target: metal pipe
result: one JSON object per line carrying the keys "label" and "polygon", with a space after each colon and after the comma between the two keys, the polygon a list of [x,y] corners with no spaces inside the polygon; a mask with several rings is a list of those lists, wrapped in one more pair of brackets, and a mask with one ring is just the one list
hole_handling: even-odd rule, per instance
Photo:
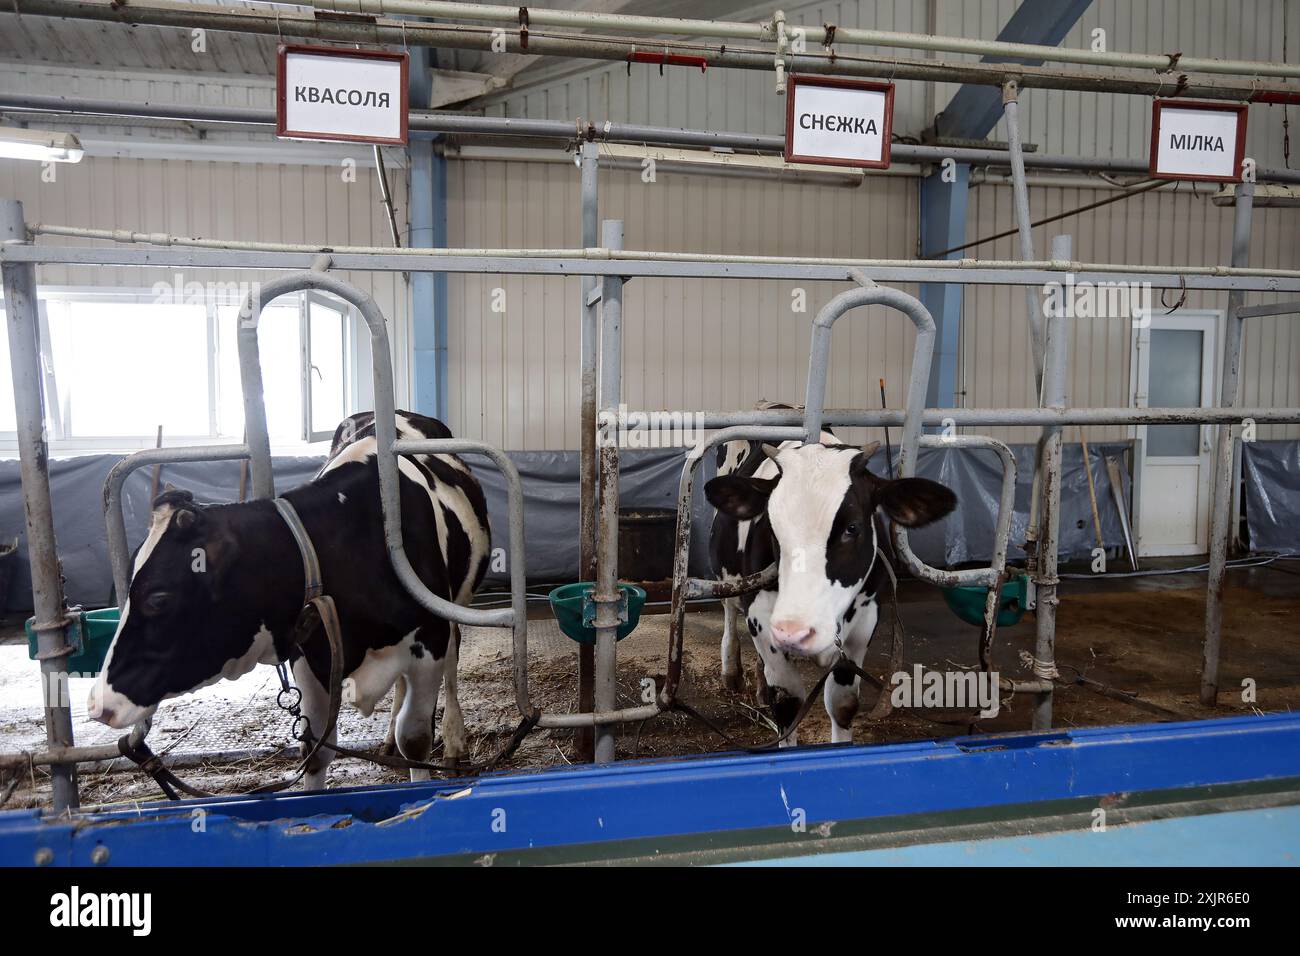
{"label": "metal pipe", "polygon": [[[734,44],[564,32],[562,28],[506,30],[475,25],[431,24],[380,18],[320,18],[301,10],[273,11],[171,2],[116,4],[111,0],[10,0],[17,14],[214,30],[266,35],[305,37],[355,43],[409,45],[628,62],[635,51],[646,50],[688,56],[705,67],[769,71],[774,69],[774,50],[763,47],[741,47]],[[1300,74],[1300,67],[1284,64],[1183,59],[1200,65],[1199,73],[1251,77],[1251,82],[1220,79],[1212,75],[1189,77],[1187,69],[1171,75],[1170,57],[1096,53],[1043,46],[1044,55],[1034,55],[1041,63],[1059,54],[1119,57],[1118,68],[1106,72],[970,60],[941,60],[852,54],[835,50],[782,54],[785,69],[791,73],[810,73],[1000,86],[1009,75],[1017,77],[1023,89],[1032,87],[1150,95],[1169,95],[1238,101],[1293,102],[1298,94],[1286,82],[1259,81],[1260,76],[1293,77]],[[926,49],[937,40],[979,46],[991,41],[925,37],[913,34],[893,34],[896,46],[916,45]],[[837,29],[835,41],[876,43],[888,33]],[[519,10],[515,7],[511,22],[519,23]],[[1163,64],[1126,67],[1125,63]]]}
{"label": "metal pipe", "polygon": [[[392,381],[392,365],[385,321],[376,303],[368,294],[333,274],[307,271],[280,277],[258,286],[240,310],[237,336],[245,416],[246,440],[250,463],[253,498],[271,498],[274,494],[257,331],[262,309],[279,296],[306,290],[327,291],[355,307],[370,328],[374,392],[374,416],[378,472],[386,541],[394,571],[413,598],[431,613],[460,624],[484,626],[510,626],[514,620],[510,609],[486,610],[466,608],[432,593],[421,581],[410,564],[403,545],[397,463],[396,426]],[[435,448],[411,448],[409,453],[465,451],[493,456],[496,450],[482,443],[442,439]],[[496,461],[506,474],[508,488],[519,479],[508,459]],[[422,443],[404,442],[405,447]]]}
{"label": "metal pipe", "polygon": [[[580,412],[580,475],[579,580],[595,581],[597,535],[596,512],[596,479],[598,468],[596,437],[598,403],[597,386],[599,326],[598,302],[595,297],[601,282],[594,276],[585,276],[582,281],[580,340],[581,407]],[[599,242],[599,195],[598,190],[599,150],[597,144],[586,141],[579,150],[581,197],[581,237],[584,248],[594,248]],[[581,713],[595,710],[594,684],[594,646],[583,643],[578,647],[579,669],[578,709]],[[594,739],[591,728],[579,727],[575,734],[575,752],[582,761],[591,762],[595,760]]]}
{"label": "metal pipe", "polygon": [[[380,455],[381,496],[390,556],[399,576],[413,597],[432,612],[457,623],[481,626],[510,626],[512,630],[513,668],[517,707],[523,717],[539,716],[528,694],[527,605],[526,558],[522,483],[516,466],[504,452],[483,442],[454,439],[412,439],[394,440],[388,445],[393,455]],[[400,511],[396,491],[397,455],[476,454],[486,456],[501,473],[506,486],[508,538],[507,562],[510,579],[510,608],[497,610],[475,609],[444,601],[427,590],[413,573],[404,574],[398,562],[411,570],[400,539]],[[385,464],[392,475],[392,496],[385,494],[383,479]],[[383,387],[389,390],[386,404],[391,405],[391,379],[383,379]],[[396,535],[390,532],[391,525],[398,527]],[[378,393],[380,376],[376,375],[376,389]]]}
{"label": "metal pipe", "polygon": [[[457,134],[465,136],[512,136],[551,140],[566,146],[578,134],[584,134],[599,142],[743,150],[764,153],[783,153],[785,136],[728,131],[714,131],[600,121],[583,124],[570,120],[547,120],[481,116],[411,109],[408,122],[412,131]],[[276,110],[240,107],[127,102],[0,91],[0,110],[8,111],[143,118],[184,123],[226,123],[249,126],[275,126]],[[1010,155],[1004,150],[945,147],[899,143],[890,148],[893,161],[916,163],[939,163],[947,158],[972,166],[1008,167]],[[1149,169],[1148,159],[1126,159],[1034,153],[1023,154],[1025,167],[1145,175]],[[1300,170],[1258,168],[1256,182],[1300,183]]]}
{"label": "metal pipe", "polygon": [[[1199,698],[1203,706],[1215,706],[1217,701],[1222,634],[1223,592],[1226,574],[1233,493],[1233,443],[1230,424],[1224,423],[1217,428],[1214,472],[1205,625]],[[1228,297],[1220,402],[1225,408],[1236,404],[1239,387],[1243,324],[1241,313],[1244,296],[1239,292],[1231,292]],[[1250,181],[1237,186],[1232,254],[1232,265],[1241,266],[1249,263],[1254,186]]]}
{"label": "metal pipe", "polygon": [[[900,439],[898,472],[903,478],[915,475],[916,458],[936,333],[933,317],[920,301],[900,290],[878,286],[859,271],[850,270],[862,287],[838,294],[820,310],[813,323],[805,403],[803,441],[819,441],[823,422],[824,396],[831,351],[831,333],[834,323],[851,309],[878,303],[900,311],[912,321],[917,330]],[[911,550],[905,528],[894,524],[894,544],[898,556],[911,573],[924,580],[943,585],[990,585],[995,577],[990,569],[969,569],[957,571],[942,571],[926,564]]]}
{"label": "metal pipe", "polygon": [[981,664],[987,669],[991,666],[991,652],[995,637],[1001,598],[1001,589],[1005,579],[1007,554],[1014,510],[1017,476],[1018,470],[1014,454],[1006,444],[986,436],[978,435],[922,435],[919,441],[920,447],[959,448],[988,448],[999,457],[1002,473],[998,509],[996,515],[983,629],[980,651]]}
{"label": "metal pipe", "polygon": [[[0,248],[0,262],[17,262],[244,269],[311,269],[322,252],[330,255],[335,270],[491,273],[552,275],[593,274],[602,276],[752,279],[785,278],[844,281],[859,270],[879,282],[937,282],[1002,285],[1042,285],[1072,275],[1075,282],[1128,281],[1149,283],[1153,288],[1274,292],[1300,291],[1300,270],[1208,266],[1130,265],[1049,260],[1036,261],[959,259],[918,262],[906,259],[809,259],[798,257],[732,256],[715,254],[595,249],[422,249],[378,247],[283,246],[279,249],[242,249],[242,244],[225,241],[157,237],[165,245],[195,247],[162,249],[121,249],[110,247],[14,245]],[[33,232],[72,234],[73,228],[36,225]],[[79,233],[105,232],[100,230],[74,230]],[[80,238],[110,238],[82,234]]]}
{"label": "metal pipe", "polygon": [[[34,625],[41,676],[47,746],[51,751],[74,745],[66,660],[73,651],[70,620],[66,606],[53,519],[38,335],[38,309],[35,267],[31,264],[5,262],[0,269],[4,295],[26,529],[35,616]],[[56,812],[78,807],[79,801],[76,764],[63,763],[52,766],[53,805]],[[27,242],[22,204],[14,200],[0,200],[0,245]]]}
{"label": "metal pipe", "polygon": [[[594,703],[597,712],[614,710],[617,702],[617,630],[623,616],[619,611],[623,606],[617,571],[618,551],[619,456],[617,433],[605,434],[599,443],[599,535],[596,553],[596,584],[594,592],[596,640],[594,659]],[[616,420],[621,393],[621,336],[623,281],[618,275],[604,278],[601,301],[600,372],[599,401],[604,421]],[[611,762],[615,755],[615,739],[612,727],[598,724],[595,735],[594,759],[597,764]],[[621,249],[623,242],[623,221],[606,219],[602,225],[602,242],[606,248]]]}
{"label": "metal pipe", "polygon": [[122,458],[110,470],[105,480],[103,502],[106,526],[106,542],[118,607],[124,608],[128,595],[132,572],[123,503],[123,489],[125,482],[133,472],[141,468],[164,463],[176,463],[230,460],[247,460],[250,456],[247,444],[232,445],[189,446],[147,449]]}
{"label": "metal pipe", "polygon": [[[830,24],[806,25],[786,23],[786,33],[814,42],[832,39],[835,45],[860,45],[997,57],[1008,59],[1121,67],[1162,72],[1201,72],[1246,76],[1300,77],[1300,66],[1291,64],[1183,56],[1179,54],[1151,54],[1095,51],[1091,49],[845,27]],[[518,7],[432,0],[308,0],[298,5],[318,10],[379,16],[397,14],[505,24],[514,27],[550,26],[624,33],[739,39],[766,42],[777,41],[775,19],[785,20],[780,10],[772,20],[757,23],[717,20],[586,12],[529,7],[525,18]]]}
{"label": "metal pipe", "polygon": [[[1041,477],[1038,483],[1041,496],[1034,581],[1036,588],[1036,639],[1033,666],[1034,677],[1046,681],[1054,680],[1058,675],[1055,664],[1055,628],[1058,599],[1058,556],[1062,462],[1062,430],[1060,425],[1049,425],[1044,427],[1044,441],[1040,465]],[[1063,309],[1049,317],[1047,324],[1041,404],[1049,408],[1064,409],[1067,403],[1068,343],[1070,332]],[[1052,721],[1053,690],[1049,687],[1035,697],[1031,725],[1036,731],[1050,728]],[[1061,235],[1052,239],[1052,253],[1067,259],[1070,255],[1071,236]]]}
{"label": "metal pipe", "polygon": [[689,577],[689,558],[692,527],[694,482],[700,465],[710,450],[731,440],[758,440],[778,445],[784,441],[803,440],[805,433],[803,425],[773,426],[741,424],[719,430],[699,441],[687,454],[679,481],[669,624],[668,668],[665,684],[659,695],[659,707],[666,708],[672,704],[681,678],[684,647],[684,615],[687,600],[698,597],[734,597],[776,581],[778,572],[776,563],[738,582],[711,582]]}
{"label": "metal pipe", "polygon": [[[1056,409],[1038,408],[926,408],[922,414],[922,425],[941,425],[999,427],[1057,425],[1214,424],[1240,424],[1248,417],[1259,423],[1279,424],[1300,422],[1300,408],[1236,408],[1154,407],[1148,408],[1114,407]],[[804,414],[796,410],[755,410],[735,412],[698,412],[701,428],[718,429],[740,426],[787,426],[803,422]],[[893,427],[903,424],[906,412],[898,409],[840,409],[823,410],[822,417],[824,425],[851,427]],[[669,411],[664,414],[687,414]]]}
{"label": "metal pipe", "polygon": [[[1014,210],[1019,238],[1020,258],[1026,262],[1034,260],[1032,228],[1019,123],[1018,84],[1010,79],[1003,87],[1003,106],[1008,132],[1009,156],[1013,181]],[[1034,367],[1036,393],[1040,392],[1043,369],[1043,325],[1037,290],[1027,286],[1024,293],[1030,333],[1031,351]]]}

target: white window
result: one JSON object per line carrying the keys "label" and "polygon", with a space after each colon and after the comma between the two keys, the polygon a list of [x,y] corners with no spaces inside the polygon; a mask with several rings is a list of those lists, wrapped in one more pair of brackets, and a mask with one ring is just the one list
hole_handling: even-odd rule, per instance
{"label": "white window", "polygon": [[[134,448],[152,445],[161,426],[165,443],[243,439],[244,421],[237,346],[239,302],[215,294],[212,300],[165,301],[152,292],[60,289],[40,291],[41,346],[49,436],[56,450]],[[281,297],[264,308],[259,325],[259,344],[268,428],[273,445],[283,446],[328,439],[340,420],[353,409],[354,315],[350,306],[328,295],[302,293]],[[12,445],[16,429],[7,334],[0,334],[0,440]]]}

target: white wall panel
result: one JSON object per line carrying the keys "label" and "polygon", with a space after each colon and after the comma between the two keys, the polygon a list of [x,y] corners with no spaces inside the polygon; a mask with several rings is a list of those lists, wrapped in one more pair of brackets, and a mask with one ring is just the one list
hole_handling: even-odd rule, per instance
{"label": "white wall panel", "polygon": [[[625,288],[623,389],[631,409],[718,410],[750,407],[761,398],[800,403],[804,397],[810,326],[815,313],[839,288],[829,283],[806,283],[807,313],[792,312],[794,283],[772,281],[635,279]],[[886,257],[916,248],[916,182],[907,179],[878,177],[856,190],[826,186],[783,185],[747,180],[659,175],[656,183],[643,183],[638,174],[608,171],[601,174],[601,217],[626,221],[626,248],[773,255]],[[453,275],[450,284],[450,426],[457,433],[514,448],[577,448],[579,443],[579,283],[577,279]],[[580,245],[578,171],[568,164],[460,161],[449,166],[449,243],[473,247]],[[837,325],[828,404],[877,407],[879,377],[887,378],[893,402],[900,402],[915,334],[902,315],[875,309],[850,315]],[[505,314],[491,311],[495,289],[504,289]]]}
{"label": "white wall panel", "polygon": [[[326,166],[283,166],[264,164],[98,158],[87,158],[75,165],[57,164],[55,183],[42,182],[40,163],[0,159],[0,196],[22,200],[27,221],[98,228],[164,232],[179,235],[259,241],[384,246],[391,242],[373,171],[359,168],[354,183],[344,183],[339,169]],[[343,277],[372,294],[387,318],[396,362],[395,377],[399,405],[408,397],[409,295],[401,273],[340,273]],[[53,266],[38,269],[38,282],[54,286],[152,288],[156,282],[175,283],[176,270]],[[189,269],[181,274],[181,282],[252,282],[272,279],[274,272]],[[399,216],[406,215],[406,183],[401,170],[389,170]],[[368,347],[360,362],[366,383],[369,379]],[[96,244],[88,241],[46,239],[42,243]]]}

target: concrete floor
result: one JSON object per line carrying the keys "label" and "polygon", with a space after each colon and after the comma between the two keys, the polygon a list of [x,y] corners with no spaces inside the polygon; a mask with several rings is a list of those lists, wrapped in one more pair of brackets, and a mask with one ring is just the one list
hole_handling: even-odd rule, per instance
{"label": "concrete floor", "polygon": [[[1063,581],[1058,628],[1058,659],[1065,679],[1081,674],[1183,718],[1300,707],[1300,562],[1279,562],[1269,567],[1229,572],[1220,707],[1211,711],[1197,702],[1205,575]],[[275,749],[288,743],[289,719],[274,704],[278,681],[272,668],[260,667],[237,682],[223,682],[160,706],[150,738],[154,749],[172,757],[241,749]],[[688,614],[683,697],[740,741],[757,745],[773,735],[754,697],[753,648],[743,643],[748,686],[742,695],[724,691],[717,676],[721,610],[708,604]],[[519,720],[512,692],[510,635],[504,629],[466,629],[460,669],[461,698],[475,760],[493,753]],[[930,586],[904,581],[900,587],[900,612],[906,631],[904,662],[947,671],[977,665],[978,630],[957,620]],[[10,624],[0,642],[0,753],[44,745],[39,682],[20,634]],[[576,646],[562,635],[544,604],[529,611],[530,689],[535,704],[550,712],[575,709]],[[854,732],[861,743],[1027,729],[1030,709],[1026,699],[1005,697],[998,717],[972,725],[942,713],[901,710],[875,724],[859,719]],[[620,756],[659,757],[726,749],[719,736],[682,714],[670,714],[617,731]],[[619,704],[636,705],[646,678],[662,683],[666,663],[667,617],[650,607],[635,632],[619,645]],[[1075,686],[1062,686],[1054,696],[1057,727],[1160,720],[1161,714]],[[153,786],[136,775],[90,769],[82,779],[85,803],[152,798]],[[231,766],[193,769],[201,786],[234,791],[289,768],[289,761],[260,760]],[[1028,613],[1019,625],[999,630],[993,663],[1003,677],[1028,677],[1020,652],[1033,649],[1034,617]],[[510,766],[542,766],[574,760],[572,732],[538,732],[529,737]],[[389,718],[387,701],[368,719],[347,708],[341,715],[342,741],[366,747],[382,739]],[[77,743],[110,744],[120,733],[88,720],[84,710],[90,680],[73,680],[71,694]],[[398,779],[402,775],[348,759],[331,766],[331,786]],[[864,666],[883,675],[888,663],[888,621],[885,617]],[[803,743],[829,740],[829,728],[822,707],[815,707],[799,732]],[[49,785],[40,775],[23,782],[7,806],[41,801]],[[1258,687],[1256,701],[1243,700],[1240,688],[1247,677]],[[1151,563],[1185,567],[1197,559]],[[864,689],[864,714],[876,692]]]}

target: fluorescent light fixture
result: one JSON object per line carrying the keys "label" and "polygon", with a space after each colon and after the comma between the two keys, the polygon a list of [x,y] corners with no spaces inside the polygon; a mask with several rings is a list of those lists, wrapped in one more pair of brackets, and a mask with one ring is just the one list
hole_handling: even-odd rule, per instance
{"label": "fluorescent light fixture", "polygon": [[81,161],[84,151],[79,139],[71,133],[47,131],[12,127],[0,127],[0,157],[32,160],[76,163]]}
{"label": "fluorescent light fixture", "polygon": [[[1300,207],[1300,186],[1284,184],[1256,184],[1253,202],[1254,207],[1279,207],[1288,208]],[[1212,199],[1213,204],[1220,206],[1235,206],[1237,183],[1225,183]]]}

